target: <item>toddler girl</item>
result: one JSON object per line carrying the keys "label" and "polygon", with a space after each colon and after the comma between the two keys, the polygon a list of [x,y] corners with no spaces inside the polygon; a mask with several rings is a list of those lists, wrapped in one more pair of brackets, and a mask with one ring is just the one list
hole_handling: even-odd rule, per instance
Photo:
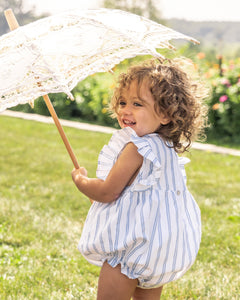
{"label": "toddler girl", "polygon": [[201,238],[201,224],[199,208],[186,186],[186,178],[183,165],[188,162],[188,158],[181,158],[176,154],[185,152],[190,146],[193,139],[197,137],[203,128],[205,116],[205,109],[201,102],[205,95],[205,91],[202,86],[195,82],[184,72],[176,61],[164,60],[157,63],[153,61],[147,64],[131,67],[127,73],[120,75],[119,84],[114,93],[111,104],[112,111],[122,129],[114,133],[108,145],[104,146],[99,156],[97,178],[87,178],[87,172],[83,167],[73,170],[72,175],[73,180],[80,191],[94,201],[89,211],[79,244],[79,249],[83,256],[91,263],[101,267],[98,289],[98,299],[103,300],[148,299],[160,299],[163,285],[179,278],[191,267],[197,255]]}

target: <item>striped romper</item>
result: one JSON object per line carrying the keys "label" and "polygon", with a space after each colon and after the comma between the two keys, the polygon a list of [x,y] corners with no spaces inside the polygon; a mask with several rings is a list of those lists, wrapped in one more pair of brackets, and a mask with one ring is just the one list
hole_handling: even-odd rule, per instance
{"label": "striped romper", "polygon": [[108,145],[104,146],[99,156],[97,176],[104,180],[126,144],[130,142],[134,143],[143,157],[143,164],[137,176],[132,184],[126,187],[116,201],[109,203],[94,202],[90,209],[84,225],[78,248],[84,257],[92,264],[100,266],[106,261],[113,267],[121,264],[121,272],[131,279],[138,279],[138,286],[142,288],[156,288],[181,277],[193,264],[199,249],[201,237],[201,221],[199,208],[186,186],[186,180],[184,168],[184,164],[190,160],[186,158],[179,158],[173,148],[167,147],[159,135],[154,133],[139,138],[133,129],[127,127],[114,133]]}

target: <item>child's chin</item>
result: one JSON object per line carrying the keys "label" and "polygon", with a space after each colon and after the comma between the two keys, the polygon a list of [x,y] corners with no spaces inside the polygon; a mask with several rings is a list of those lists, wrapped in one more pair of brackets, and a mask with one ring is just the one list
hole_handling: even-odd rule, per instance
{"label": "child's chin", "polygon": [[125,128],[130,127],[132,128],[133,126],[128,124],[124,124],[124,122],[121,126],[121,128]]}
{"label": "child's chin", "polygon": [[135,127],[134,129],[134,125],[125,125],[124,123],[124,128],[132,128],[136,133]]}

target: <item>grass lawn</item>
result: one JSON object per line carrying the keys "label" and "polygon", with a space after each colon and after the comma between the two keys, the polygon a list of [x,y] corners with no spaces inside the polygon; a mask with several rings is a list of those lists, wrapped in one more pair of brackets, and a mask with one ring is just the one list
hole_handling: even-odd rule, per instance
{"label": "grass lawn", "polygon": [[[0,299],[57,299],[88,299],[95,300],[99,268],[91,265],[83,259],[77,249],[77,245],[85,218],[90,205],[87,199],[78,192],[71,179],[72,163],[54,125],[46,124],[0,116],[0,142],[1,146],[0,165]],[[188,185],[200,206],[202,212],[203,234],[200,252],[194,265],[183,278],[164,287],[161,299],[239,299],[240,291],[239,265],[240,251],[240,215],[240,157],[235,157],[192,150],[189,155],[191,163],[186,166],[188,177]],[[80,164],[87,168],[91,177],[95,175],[98,152],[109,139],[110,135],[67,128],[65,130]]]}

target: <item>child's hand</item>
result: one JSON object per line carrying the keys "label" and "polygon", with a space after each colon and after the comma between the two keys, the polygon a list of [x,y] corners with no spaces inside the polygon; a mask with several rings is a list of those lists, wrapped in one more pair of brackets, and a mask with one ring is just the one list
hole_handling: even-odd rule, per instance
{"label": "child's hand", "polygon": [[[83,167],[78,168],[80,169],[73,169],[72,173],[70,174],[72,174],[72,178],[76,186],[79,188],[78,181],[84,178],[81,176],[87,177],[87,170]],[[89,198],[89,199],[91,203],[95,202],[93,200]]]}
{"label": "child's hand", "polygon": [[80,169],[73,169],[73,170],[71,174],[72,174],[72,178],[75,183],[76,183],[78,177],[84,176],[87,177],[87,170],[83,167],[78,168]]}

